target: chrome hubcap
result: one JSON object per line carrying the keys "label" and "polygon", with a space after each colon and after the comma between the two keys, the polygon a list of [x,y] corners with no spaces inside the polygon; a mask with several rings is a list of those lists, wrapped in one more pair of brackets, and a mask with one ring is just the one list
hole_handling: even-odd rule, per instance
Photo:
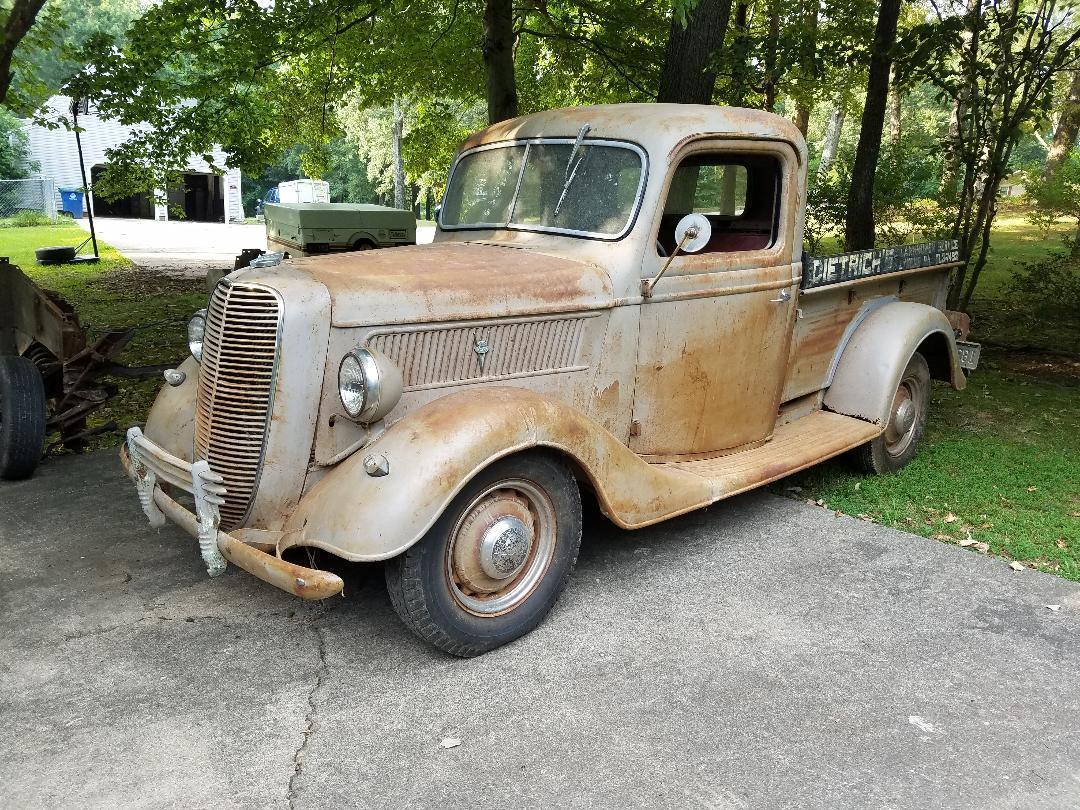
{"label": "chrome hubcap", "polygon": [[893,419],[896,427],[896,432],[900,434],[907,433],[913,425],[916,413],[916,409],[913,402],[909,399],[905,399],[898,406],[895,411]]}
{"label": "chrome hubcap", "polygon": [[890,419],[885,431],[885,444],[887,452],[895,457],[905,452],[913,440],[916,426],[920,416],[922,389],[917,379],[907,378],[902,381],[894,397]]}
{"label": "chrome hubcap", "polygon": [[509,515],[498,519],[484,534],[481,540],[479,558],[480,565],[485,574],[493,579],[502,580],[516,575],[525,563],[532,542],[531,531],[524,521],[513,515]]}
{"label": "chrome hubcap", "polygon": [[446,574],[452,597],[466,610],[479,616],[493,616],[512,610],[527,598],[543,577],[554,555],[556,532],[555,508],[545,492],[531,482],[515,479],[500,482],[483,492],[465,509],[453,530],[446,556]]}

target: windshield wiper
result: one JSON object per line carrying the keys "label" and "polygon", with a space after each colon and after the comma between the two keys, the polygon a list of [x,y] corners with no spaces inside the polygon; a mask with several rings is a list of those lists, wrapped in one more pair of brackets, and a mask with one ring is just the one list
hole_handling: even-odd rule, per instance
{"label": "windshield wiper", "polygon": [[553,212],[553,218],[558,216],[561,207],[580,167],[584,162],[588,154],[586,151],[575,163],[575,158],[587,134],[591,129],[591,124],[585,123],[581,127],[575,141],[566,167],[564,184],[559,198]]}

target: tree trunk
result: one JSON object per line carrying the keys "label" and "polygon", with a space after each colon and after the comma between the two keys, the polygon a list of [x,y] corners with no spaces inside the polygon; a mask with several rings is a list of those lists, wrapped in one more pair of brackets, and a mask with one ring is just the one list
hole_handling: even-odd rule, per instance
{"label": "tree trunk", "polygon": [[901,91],[896,81],[895,65],[890,73],[890,81],[888,105],[889,141],[895,145],[901,140],[902,132],[902,117],[901,113],[902,101]]}
{"label": "tree trunk", "polygon": [[700,0],[691,13],[684,28],[673,12],[658,89],[657,102],[710,104],[717,75],[709,68],[712,54],[722,45],[731,11],[731,0]]}
{"label": "tree trunk", "polygon": [[488,117],[489,124],[516,117],[518,113],[518,101],[514,65],[513,0],[485,0],[483,22],[483,44],[482,51],[485,68]]}
{"label": "tree trunk", "polygon": [[44,5],[46,0],[15,0],[8,16],[0,40],[0,103],[4,102],[14,77],[11,67],[13,56],[16,48],[32,27],[38,14]]}
{"label": "tree trunk", "polygon": [[961,162],[960,121],[964,113],[962,97],[958,95],[954,101],[948,132],[940,186],[940,191],[945,204],[955,200],[957,195],[957,180]]}
{"label": "tree trunk", "polygon": [[738,0],[735,11],[734,34],[731,45],[732,55],[732,74],[729,97],[724,101],[729,105],[739,107],[745,106],[748,89],[748,82],[750,49],[748,21],[749,17],[749,2],[745,0]]}
{"label": "tree trunk", "polygon": [[846,114],[842,93],[838,93],[834,101],[834,106],[828,123],[818,168],[818,178],[823,178],[827,175],[836,156]]}
{"label": "tree trunk", "polygon": [[816,90],[817,72],[816,58],[817,54],[817,41],[820,0],[802,0],[802,7],[800,17],[803,30],[800,38],[798,55],[799,75],[796,90],[795,124],[805,138],[807,133],[812,106]]}
{"label": "tree trunk", "polygon": [[774,112],[777,98],[777,87],[779,79],[777,67],[778,57],[780,22],[779,5],[778,0],[772,0],[769,5],[768,27],[764,44],[763,69],[763,109],[770,112]]}
{"label": "tree trunk", "polygon": [[1068,153],[1073,149],[1080,134],[1080,70],[1076,70],[1074,74],[1067,97],[1064,103],[1044,169],[1044,178],[1051,178],[1063,164]]}
{"label": "tree trunk", "polygon": [[852,172],[845,231],[845,249],[849,251],[872,248],[875,241],[875,222],[873,208],[873,192],[875,171],[879,155],[887,101],[891,60],[891,51],[895,44],[901,0],[881,0],[872,48],[865,104],[861,122],[860,135]]}
{"label": "tree trunk", "polygon": [[807,135],[811,108],[809,105],[800,101],[796,103],[794,121],[795,124],[804,137]]}
{"label": "tree trunk", "polygon": [[406,181],[403,163],[402,147],[403,125],[403,114],[399,97],[395,96],[393,103],[393,157],[394,179],[394,208],[402,209],[406,208],[405,193]]}

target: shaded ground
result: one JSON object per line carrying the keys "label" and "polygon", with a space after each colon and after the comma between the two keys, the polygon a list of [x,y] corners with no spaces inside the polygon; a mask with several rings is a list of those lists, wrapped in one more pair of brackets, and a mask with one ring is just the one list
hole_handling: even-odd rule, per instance
{"label": "shaded ground", "polygon": [[[537,633],[471,662],[445,657],[410,636],[390,610],[377,566],[347,566],[347,598],[304,605],[232,568],[218,580],[205,577],[194,541],[172,527],[150,530],[112,452],[50,461],[30,483],[0,484],[0,533],[4,546],[0,622],[0,701],[6,729],[0,740],[0,804],[11,807],[172,805],[185,807],[594,806],[1059,808],[1080,803],[1080,586],[1033,571],[1012,572],[1005,562],[768,494],[749,495],[639,533],[589,524],[579,565],[560,604]],[[462,740],[456,749],[439,746],[448,736]]]}

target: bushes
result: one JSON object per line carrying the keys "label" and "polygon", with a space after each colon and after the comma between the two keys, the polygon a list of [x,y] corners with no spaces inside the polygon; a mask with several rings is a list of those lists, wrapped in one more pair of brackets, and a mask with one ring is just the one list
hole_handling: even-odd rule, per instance
{"label": "bushes", "polygon": [[1026,263],[1009,281],[1006,289],[1014,300],[1023,301],[1025,305],[1042,317],[1048,316],[1068,322],[1080,323],[1080,251],[1075,242],[1066,241],[1072,249],[1067,253],[1052,253],[1040,261]]}
{"label": "bushes", "polygon": [[[23,210],[18,212],[12,217],[4,219],[0,219],[0,228],[50,226],[56,224],[47,215],[40,211],[32,210]],[[72,221],[64,218],[63,222],[70,222]]]}

